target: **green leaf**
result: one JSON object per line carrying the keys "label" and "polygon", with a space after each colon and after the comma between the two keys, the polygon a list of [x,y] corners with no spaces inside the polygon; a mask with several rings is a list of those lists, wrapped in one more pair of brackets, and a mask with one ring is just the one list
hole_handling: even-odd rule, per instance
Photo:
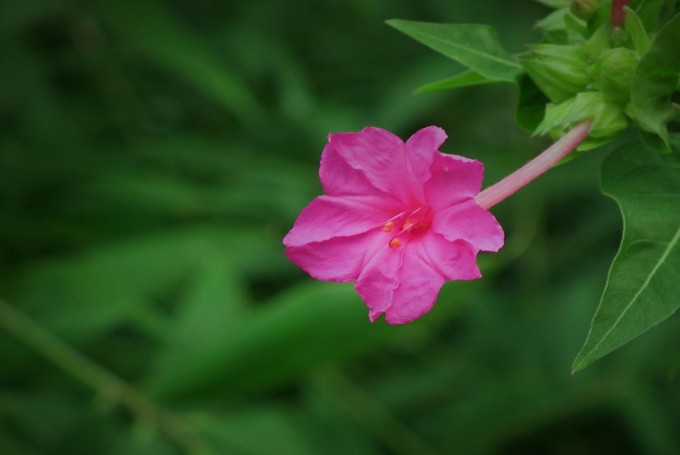
{"label": "green leaf", "polygon": [[678,14],[663,27],[652,44],[650,49],[641,60],[635,72],[631,92],[631,102],[627,109],[627,114],[636,120],[642,129],[658,135],[669,151],[667,123],[674,117],[674,110],[671,97],[678,85],[680,68],[680,14]]}
{"label": "green leaf", "polygon": [[644,26],[640,18],[635,11],[628,7],[624,7],[626,15],[624,25],[626,30],[629,34],[633,44],[634,49],[642,56],[648,51],[651,45],[650,41]]}
{"label": "green leaf", "polygon": [[329,361],[345,358],[387,341],[397,336],[418,331],[418,326],[405,327],[396,331],[385,325],[366,324],[365,307],[352,286],[323,283],[305,283],[274,299],[224,331],[219,343],[210,352],[213,361],[209,363],[206,359],[188,357],[183,369],[173,370],[174,376],[153,373],[148,382],[149,391],[160,396],[189,396],[208,391],[251,392],[265,390],[281,384],[312,368]]}
{"label": "green leaf", "polygon": [[419,87],[416,91],[416,93],[423,93],[444,90],[464,87],[469,86],[488,84],[502,81],[487,78],[473,71],[465,71],[461,73],[451,77]]}
{"label": "green leaf", "polygon": [[387,24],[408,35],[431,48],[460,63],[483,76],[491,80],[514,82],[522,70],[522,66],[517,62],[504,50],[499,41],[496,30],[491,27],[484,25],[452,24],[442,24],[397,20],[388,20]]}
{"label": "green leaf", "polygon": [[316,453],[305,427],[298,424],[298,420],[293,418],[289,410],[284,407],[258,407],[250,406],[238,412],[223,413],[219,415],[205,413],[196,416],[193,421],[201,434],[206,436],[209,441],[221,449],[218,453],[232,453],[253,455],[284,454],[309,455]]}
{"label": "green leaf", "polygon": [[160,355],[155,370],[157,376],[169,378],[181,377],[186,368],[203,370],[218,366],[221,361],[220,354],[225,348],[225,343],[232,341],[229,332],[242,322],[246,314],[245,302],[246,298],[245,286],[236,272],[223,255],[216,253],[208,259],[196,279],[191,285],[189,291],[177,312],[177,316],[171,328],[166,346]]}
{"label": "green leaf", "polygon": [[608,281],[585,344],[574,362],[573,370],[578,371],[605,355],[622,346],[673,314],[680,306],[680,209],[680,158],[675,155],[659,155],[637,143],[617,150],[604,161],[602,172],[602,191],[617,201],[623,214],[624,228],[622,244],[609,273]]}
{"label": "green leaf", "polygon": [[584,90],[588,84],[589,80],[586,70],[588,63],[588,56],[581,46],[572,45],[539,44],[530,46],[530,53],[522,57],[521,61],[527,73],[548,97],[554,102],[562,102]]}
{"label": "green leaf", "polygon": [[661,9],[666,1],[667,0],[642,0],[636,9],[636,11],[641,20],[646,30],[651,33],[655,32],[658,27],[658,20]]}
{"label": "green leaf", "polygon": [[568,8],[561,8],[552,12],[544,18],[540,20],[535,24],[535,28],[541,31],[548,42],[553,43],[568,44],[568,32],[567,34],[565,19],[569,12]]}

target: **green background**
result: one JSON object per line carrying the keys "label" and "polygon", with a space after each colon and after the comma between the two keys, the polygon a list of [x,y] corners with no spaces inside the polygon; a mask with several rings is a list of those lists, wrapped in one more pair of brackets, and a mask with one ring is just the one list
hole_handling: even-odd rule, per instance
{"label": "green background", "polygon": [[573,377],[569,367],[585,338],[621,236],[621,218],[615,203],[599,193],[599,166],[609,148],[596,150],[555,169],[493,210],[506,231],[507,242],[500,254],[479,256],[484,280],[446,284],[432,313],[404,328],[368,323],[367,310],[349,284],[314,282],[285,258],[281,241],[301,209],[321,191],[317,176],[319,157],[329,131],[356,131],[368,125],[386,128],[405,138],[425,125],[441,125],[450,137],[441,150],[481,160],[486,165],[486,185],[495,182],[541,151],[548,141],[529,137],[512,122],[517,89],[510,84],[414,95],[414,89],[463,69],[385,25],[387,19],[493,24],[511,53],[541,38],[532,26],[550,10],[531,1],[469,0],[445,1],[133,1],[3,0],[0,9],[0,454],[487,454],[680,454],[679,319],[675,318]]}

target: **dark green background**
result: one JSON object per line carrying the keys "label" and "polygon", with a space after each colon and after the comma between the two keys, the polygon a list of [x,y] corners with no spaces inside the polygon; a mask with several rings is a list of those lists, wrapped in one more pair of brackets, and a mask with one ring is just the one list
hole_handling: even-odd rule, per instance
{"label": "dark green background", "polygon": [[367,310],[349,284],[317,283],[285,259],[281,240],[302,208],[321,191],[317,175],[320,154],[329,131],[355,131],[369,125],[386,128],[405,138],[423,126],[437,124],[450,134],[442,150],[478,159],[486,164],[486,185],[496,181],[539,152],[548,142],[521,131],[511,120],[517,91],[509,84],[413,96],[416,87],[459,72],[461,68],[383,24],[389,18],[496,25],[507,49],[515,53],[541,37],[531,28],[549,9],[529,1],[195,1],[110,0],[91,2],[60,0],[0,1],[0,454],[489,454],[680,454],[679,321],[677,317],[574,377],[569,367],[584,340],[620,238],[621,220],[615,203],[598,193],[599,165],[608,150],[596,150],[554,170],[493,210],[507,232],[506,246],[498,255],[481,255],[482,280],[446,284],[433,312],[404,328],[368,323]]}

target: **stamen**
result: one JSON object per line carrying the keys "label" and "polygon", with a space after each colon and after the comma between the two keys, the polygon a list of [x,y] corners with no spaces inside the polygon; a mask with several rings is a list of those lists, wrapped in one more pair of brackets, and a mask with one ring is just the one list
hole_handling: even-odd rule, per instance
{"label": "stamen", "polygon": [[392,249],[401,247],[401,241],[397,238],[393,238],[389,243],[389,247],[392,248]]}
{"label": "stamen", "polygon": [[394,222],[390,221],[389,221],[384,225],[383,230],[385,232],[390,232],[394,226]]}

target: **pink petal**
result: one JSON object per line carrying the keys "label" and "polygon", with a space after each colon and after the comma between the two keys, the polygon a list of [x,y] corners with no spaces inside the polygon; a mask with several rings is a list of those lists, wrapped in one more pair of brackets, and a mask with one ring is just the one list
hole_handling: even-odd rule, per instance
{"label": "pink petal", "polygon": [[425,185],[425,197],[428,204],[436,210],[440,210],[467,199],[475,197],[481,189],[484,167],[482,163],[475,160],[468,159],[460,156],[437,153],[430,168],[431,176]]}
{"label": "pink petal", "polygon": [[[394,197],[403,202],[411,204],[413,200],[410,185],[406,176],[404,143],[395,135],[385,130],[372,127],[368,127],[357,133],[337,133],[329,135],[329,143],[323,153],[329,156],[323,158],[320,176],[325,191],[329,194],[371,194],[377,189]],[[346,162],[347,166],[339,165],[340,158]],[[376,189],[371,190],[366,186],[367,182]]]}
{"label": "pink petal", "polygon": [[459,240],[451,241],[447,240],[440,234],[434,232],[423,239],[422,249],[423,257],[430,265],[448,280],[452,281],[457,280],[472,280],[481,278],[481,274],[476,263],[477,249],[465,240]]}
{"label": "pink petal", "polygon": [[395,289],[391,305],[386,310],[385,321],[390,324],[406,324],[426,314],[433,306],[437,298],[438,293],[446,279],[419,253],[420,245],[414,245],[404,255],[403,263],[400,270],[399,286]]}
{"label": "pink petal", "polygon": [[289,246],[285,252],[288,258],[315,279],[326,281],[346,282],[356,280],[359,275],[367,257],[371,257],[380,246],[384,245],[384,239],[380,239],[381,233],[368,232],[362,234],[346,237],[337,237],[325,241],[309,243],[301,246]]}
{"label": "pink petal", "polygon": [[398,285],[398,275],[404,256],[403,248],[397,248],[393,249],[384,244],[367,262],[355,284],[355,289],[369,308],[369,318],[373,323],[392,303],[394,292]]}
{"label": "pink petal", "polygon": [[378,231],[388,219],[398,212],[397,208],[387,206],[383,199],[376,196],[359,196],[343,197],[321,196],[316,198],[302,211],[291,230],[284,239],[283,243],[287,246],[298,246],[312,242],[318,242],[341,236],[350,236],[366,232],[374,229]]}
{"label": "pink petal", "polygon": [[331,196],[366,195],[375,195],[382,194],[387,195],[372,185],[363,171],[351,167],[346,160],[338,151],[338,140],[333,141],[334,134],[329,135],[329,142],[325,147],[322,153],[319,173],[320,180],[325,193]]}
{"label": "pink petal", "polygon": [[445,280],[473,280],[481,277],[475,261],[477,252],[468,242],[461,240],[453,242],[447,240],[438,234],[430,234],[401,248],[391,249],[383,244],[361,272],[355,286],[358,293],[370,309],[369,317],[373,323],[382,313],[386,314],[386,322],[390,324],[404,324],[412,321],[429,312],[436,300],[439,291]]}
{"label": "pink petal", "polygon": [[432,230],[444,236],[447,240],[454,241],[459,239],[466,240],[479,250],[496,252],[504,245],[504,233],[500,225],[493,215],[486,210],[478,206],[474,200],[469,200],[436,213],[433,219]]}
{"label": "pink petal", "polygon": [[415,179],[414,184],[421,191],[424,184],[430,177],[431,165],[436,154],[438,154],[438,148],[446,141],[447,136],[444,130],[435,126],[429,126],[418,131],[409,138],[405,145],[410,164],[410,169]]}

